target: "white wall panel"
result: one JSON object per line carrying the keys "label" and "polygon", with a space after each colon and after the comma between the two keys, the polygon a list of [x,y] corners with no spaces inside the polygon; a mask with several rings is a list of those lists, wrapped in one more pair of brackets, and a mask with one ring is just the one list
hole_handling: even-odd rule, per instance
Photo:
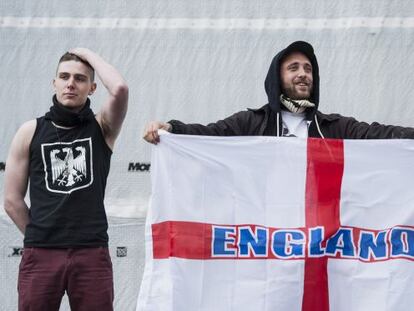
{"label": "white wall panel", "polygon": [[[0,207],[3,201],[4,164],[12,137],[22,123],[45,113],[50,105],[53,92],[51,84],[59,57],[70,48],[78,46],[87,47],[99,53],[122,72],[130,87],[130,108],[113,157],[106,195],[106,206],[109,216],[141,217],[145,215],[150,192],[149,172],[127,171],[130,163],[150,163],[150,147],[141,140],[144,124],[151,119],[168,120],[174,118],[189,122],[211,122],[248,107],[259,107],[268,102],[263,86],[268,67],[274,54],[295,40],[305,40],[314,45],[320,65],[321,83],[321,100],[320,107],[323,112],[338,112],[361,120],[413,126],[414,107],[411,103],[414,93],[412,71],[414,67],[414,5],[412,1],[382,1],[368,0],[332,1],[228,0],[194,1],[190,0],[116,1],[81,0],[69,1],[24,1],[2,0],[0,6]],[[99,83],[98,91],[92,98],[92,107],[97,111],[105,98],[104,87]]]}

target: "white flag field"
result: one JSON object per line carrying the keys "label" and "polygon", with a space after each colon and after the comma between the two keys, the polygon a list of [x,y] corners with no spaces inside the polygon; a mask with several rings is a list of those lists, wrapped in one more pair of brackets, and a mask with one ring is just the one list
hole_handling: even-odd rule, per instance
{"label": "white flag field", "polygon": [[138,300],[137,310],[203,310],[207,311],[234,310],[289,310],[319,311],[350,310],[401,311],[412,310],[414,293],[414,140],[337,140],[261,137],[210,137],[172,135],[161,135],[161,143],[153,147],[151,172],[152,196],[147,218],[146,235],[146,266]]}

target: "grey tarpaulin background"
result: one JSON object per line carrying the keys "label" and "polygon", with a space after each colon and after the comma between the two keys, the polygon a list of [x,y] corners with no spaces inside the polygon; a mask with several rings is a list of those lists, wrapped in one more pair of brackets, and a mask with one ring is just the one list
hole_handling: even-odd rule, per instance
{"label": "grey tarpaulin background", "polygon": [[[320,64],[321,84],[321,110],[325,112],[338,112],[361,120],[409,126],[413,125],[414,107],[411,103],[414,93],[412,73],[414,66],[414,4],[409,1],[384,1],[368,0],[332,1],[228,0],[192,1],[188,0],[118,1],[52,1],[48,0],[26,1],[2,0],[0,7],[0,206],[3,201],[4,167],[10,142],[20,124],[44,113],[50,105],[53,92],[51,82],[55,73],[57,60],[68,49],[78,46],[87,47],[97,52],[120,70],[130,86],[130,107],[124,127],[115,149],[108,183],[106,205],[111,224],[111,252],[114,258],[115,273],[128,266],[131,270],[116,274],[116,310],[133,310],[139,285],[144,260],[142,227],[150,193],[150,180],[148,170],[150,159],[150,147],[140,139],[145,123],[152,119],[168,120],[172,118],[203,123],[217,120],[247,107],[259,107],[267,102],[263,82],[273,55],[294,40],[306,40],[314,45]],[[13,310],[16,297],[16,276],[18,257],[12,256],[13,247],[21,246],[21,238],[0,207],[0,256],[0,310]],[[130,243],[134,264],[127,265],[123,259],[130,257],[116,257],[117,248],[123,243]],[[99,83],[98,91],[92,98],[92,106],[97,111],[105,97],[104,87]],[[129,277],[136,286],[128,290],[120,288]]]}

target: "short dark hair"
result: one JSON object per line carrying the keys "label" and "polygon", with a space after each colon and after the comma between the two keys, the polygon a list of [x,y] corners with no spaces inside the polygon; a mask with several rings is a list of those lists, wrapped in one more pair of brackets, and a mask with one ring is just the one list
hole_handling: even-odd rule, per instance
{"label": "short dark hair", "polygon": [[90,77],[90,78],[93,83],[94,80],[95,72],[93,67],[86,61],[81,58],[75,54],[67,52],[66,53],[62,55],[60,59],[59,58],[58,67],[62,62],[69,61],[75,61],[83,63],[85,66],[89,68],[91,72]]}

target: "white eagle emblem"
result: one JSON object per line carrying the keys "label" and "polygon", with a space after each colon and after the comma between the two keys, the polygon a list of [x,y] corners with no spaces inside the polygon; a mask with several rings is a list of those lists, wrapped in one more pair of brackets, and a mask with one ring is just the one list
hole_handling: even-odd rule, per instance
{"label": "white eagle emblem", "polygon": [[46,187],[50,191],[60,193],[70,193],[74,191],[88,187],[93,183],[92,143],[91,138],[85,138],[83,139],[78,139],[71,142],[45,143],[41,145],[42,151],[42,155],[44,166]]}
{"label": "white eagle emblem", "polygon": [[53,149],[50,153],[51,166],[52,174],[52,183],[55,183],[57,181],[59,186],[63,185],[67,187],[74,185],[76,181],[77,182],[82,181],[82,179],[86,177],[86,163],[85,148],[80,146],[74,149],[81,153],[75,158],[74,157],[72,149],[67,147],[62,149],[62,152],[66,153],[65,159],[61,159],[56,155],[61,151],[57,149]]}

